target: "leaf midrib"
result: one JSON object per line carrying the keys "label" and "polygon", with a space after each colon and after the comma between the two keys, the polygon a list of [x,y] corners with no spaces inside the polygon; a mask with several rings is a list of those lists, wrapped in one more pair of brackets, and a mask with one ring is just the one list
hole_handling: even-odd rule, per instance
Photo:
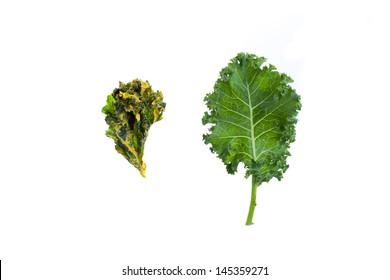
{"label": "leaf midrib", "polygon": [[254,130],[253,115],[253,111],[251,99],[251,95],[249,89],[248,84],[247,82],[246,90],[247,88],[249,108],[250,118],[250,125],[251,135],[252,149],[253,159],[256,159],[255,141]]}
{"label": "leaf midrib", "polygon": [[[253,161],[254,160],[258,157],[256,155],[255,142],[256,140],[254,134],[253,112],[253,110],[251,97],[251,93],[249,89],[249,85],[247,79],[246,80],[246,85],[244,85],[243,81],[237,69],[235,69],[238,77],[240,80],[242,86],[246,89],[248,97],[248,102],[246,105],[248,106],[249,110],[250,131],[251,135],[252,157]],[[256,89],[260,87],[263,80],[263,78],[259,85]],[[233,94],[238,98],[234,93]],[[253,79],[251,82],[252,83]]]}

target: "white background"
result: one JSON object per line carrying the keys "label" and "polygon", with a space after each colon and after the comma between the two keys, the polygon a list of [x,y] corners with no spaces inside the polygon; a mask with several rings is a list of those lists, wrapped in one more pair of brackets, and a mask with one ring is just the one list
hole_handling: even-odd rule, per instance
{"label": "white background", "polygon": [[[384,1],[336,1],[332,2],[256,1],[0,1],[0,124],[0,253],[4,279],[163,279],[159,277],[121,277],[122,268],[129,266],[201,268],[213,269],[217,266],[268,266],[271,279],[390,279],[389,215],[390,211],[389,154],[389,27],[390,22]],[[239,51],[261,55],[295,80],[293,85],[302,98],[296,141],[291,148],[290,168],[281,182],[274,180],[258,189],[258,201],[253,226],[244,226],[250,198],[250,180],[244,179],[242,170],[234,176],[227,174],[222,163],[202,142],[202,134],[206,132],[200,121],[206,109],[202,97],[211,90],[219,72]],[[107,96],[121,81],[127,82],[135,78],[147,79],[154,89],[163,91],[167,107],[164,119],[152,127],[145,151],[148,178],[144,179],[114,149],[113,141],[105,136],[106,125],[101,111]],[[200,277],[181,277],[185,279],[231,279],[211,275]]]}

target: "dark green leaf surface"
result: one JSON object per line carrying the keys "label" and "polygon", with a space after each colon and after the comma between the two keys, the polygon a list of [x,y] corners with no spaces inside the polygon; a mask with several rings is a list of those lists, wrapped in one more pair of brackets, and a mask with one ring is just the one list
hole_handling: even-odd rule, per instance
{"label": "dark green leaf surface", "polygon": [[242,162],[246,169],[246,178],[252,174],[256,187],[274,177],[280,179],[288,167],[286,159],[289,154],[288,148],[295,139],[295,128],[297,113],[301,106],[299,97],[289,84],[294,80],[285,74],[277,72],[273,65],[264,66],[266,59],[250,54],[240,53],[220,72],[220,76],[215,84],[213,92],[206,95],[205,101],[210,111],[203,116],[203,124],[212,124],[208,134],[203,135],[205,144],[211,144],[211,148],[225,164],[228,172],[232,174],[236,172],[238,164]]}
{"label": "dark green leaf surface", "polygon": [[102,112],[107,115],[105,119],[109,127],[105,134],[114,140],[117,152],[121,154],[133,165],[139,170],[141,175],[145,177],[146,165],[143,161],[144,147],[151,125],[161,119],[166,106],[163,100],[162,92],[158,91],[153,91],[149,83],[136,79],[129,83],[125,84],[120,81],[119,88],[115,88],[111,94],[107,98],[106,105],[102,108]]}

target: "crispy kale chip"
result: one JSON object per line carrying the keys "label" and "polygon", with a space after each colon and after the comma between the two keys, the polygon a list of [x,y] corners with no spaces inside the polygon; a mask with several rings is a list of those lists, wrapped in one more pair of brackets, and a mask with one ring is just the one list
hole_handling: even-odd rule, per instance
{"label": "crispy kale chip", "polygon": [[145,142],[147,138],[149,130],[152,124],[162,119],[163,114],[166,105],[163,101],[163,94],[159,91],[153,91],[150,85],[147,81],[143,81],[136,79],[126,84],[120,82],[118,88],[115,88],[111,94],[107,96],[106,104],[101,110],[106,116],[105,120],[109,127],[106,132],[106,136],[113,139],[115,143],[115,149],[121,154],[134,166],[138,169],[143,177],[146,177],[146,166],[142,158],[144,153]]}
{"label": "crispy kale chip", "polygon": [[297,121],[296,116],[301,107],[300,98],[289,84],[294,81],[284,73],[279,73],[273,65],[264,65],[267,59],[250,54],[240,53],[230,61],[227,67],[221,70],[220,75],[214,86],[214,91],[206,95],[204,99],[209,110],[202,119],[204,125],[211,124],[208,134],[203,135],[205,144],[211,144],[211,150],[225,163],[228,173],[233,174],[237,171],[238,164],[243,163],[246,170],[246,178],[252,175],[252,195],[250,213],[248,214],[247,225],[252,224],[252,219],[256,197],[256,188],[264,182],[267,182],[274,177],[280,180],[288,167],[286,160],[290,154],[288,150],[291,144],[295,139],[295,125]]}

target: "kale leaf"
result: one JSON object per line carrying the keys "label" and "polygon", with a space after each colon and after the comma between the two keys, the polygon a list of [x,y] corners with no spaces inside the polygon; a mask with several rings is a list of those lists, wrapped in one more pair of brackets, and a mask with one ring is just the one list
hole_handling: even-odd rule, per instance
{"label": "kale leaf", "polygon": [[211,144],[211,150],[225,163],[228,173],[233,174],[237,171],[238,164],[243,163],[246,170],[245,178],[252,176],[252,187],[250,207],[246,224],[251,225],[256,203],[256,195],[257,187],[275,177],[280,180],[288,167],[286,160],[290,154],[288,150],[291,144],[295,139],[295,125],[297,121],[296,117],[301,107],[300,97],[289,84],[294,81],[284,73],[279,73],[273,65],[263,65],[267,60],[263,57],[258,57],[252,54],[239,53],[227,66],[221,70],[220,75],[214,86],[213,92],[206,95],[204,100],[209,110],[204,115],[202,121],[204,125],[211,124],[208,134],[203,135],[204,144]]}

